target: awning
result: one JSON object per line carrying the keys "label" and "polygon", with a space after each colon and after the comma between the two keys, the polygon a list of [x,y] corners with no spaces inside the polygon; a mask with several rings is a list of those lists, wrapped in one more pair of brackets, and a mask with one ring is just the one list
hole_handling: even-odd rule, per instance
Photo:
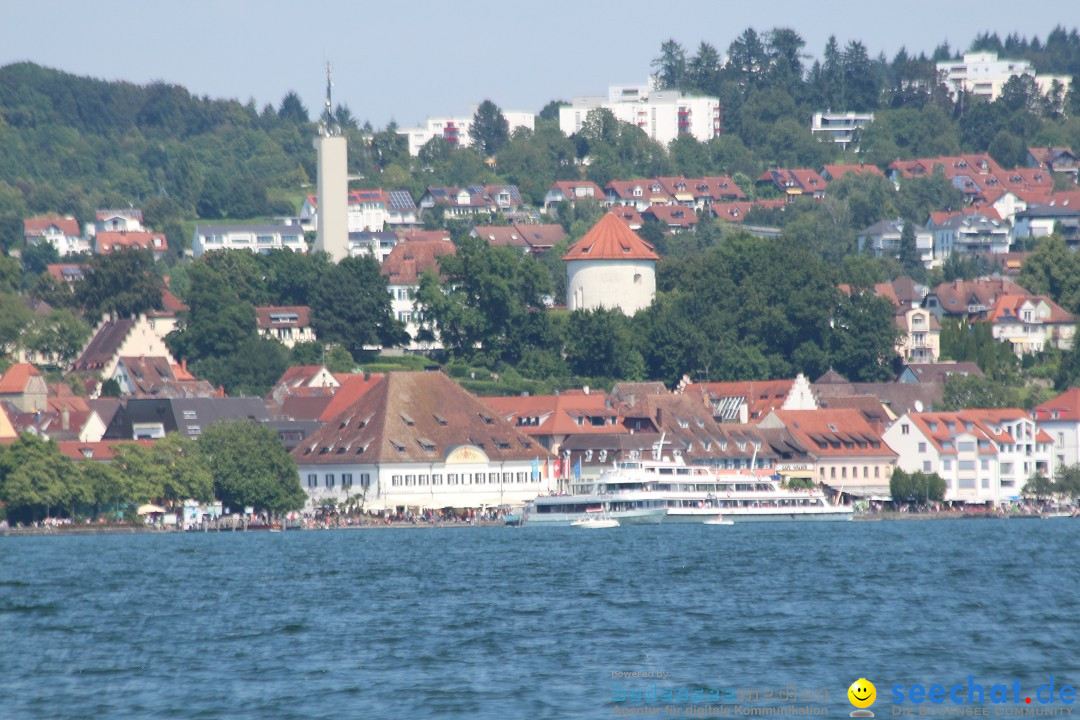
{"label": "awning", "polygon": [[165,508],[151,504],[145,504],[138,507],[137,512],[138,515],[161,514],[166,512]]}

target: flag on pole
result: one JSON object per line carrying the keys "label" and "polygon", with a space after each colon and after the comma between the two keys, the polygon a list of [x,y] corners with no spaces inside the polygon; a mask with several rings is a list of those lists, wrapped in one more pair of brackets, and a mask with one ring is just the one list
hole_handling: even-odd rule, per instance
{"label": "flag on pole", "polygon": [[533,461],[531,463],[531,478],[536,481],[540,475],[539,462],[538,457],[534,457]]}
{"label": "flag on pole", "polygon": [[561,478],[561,460],[557,457],[553,462],[553,473],[556,479]]}
{"label": "flag on pole", "polygon": [[551,477],[549,469],[549,462],[547,457],[544,462],[543,469],[543,473],[542,478],[546,479]]}
{"label": "flag on pole", "polygon": [[581,458],[579,457],[576,462],[573,469],[575,479],[580,480],[581,476]]}

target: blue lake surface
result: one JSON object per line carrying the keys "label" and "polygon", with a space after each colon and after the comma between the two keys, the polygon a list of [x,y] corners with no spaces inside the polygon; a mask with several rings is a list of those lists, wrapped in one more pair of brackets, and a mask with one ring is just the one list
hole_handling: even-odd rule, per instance
{"label": "blue lake surface", "polygon": [[[985,686],[1019,680],[1028,695],[1053,676],[1055,687],[1080,684],[1080,521],[957,520],[953,521],[629,527],[599,531],[545,527],[346,530],[313,532],[25,537],[0,538],[0,718],[538,718],[603,718],[630,710],[666,712],[649,692],[725,693],[795,687],[828,692],[817,704],[834,717],[848,717],[847,687],[860,677],[877,684],[877,717],[890,716],[892,686],[967,684],[969,675]],[[616,677],[615,673],[667,673],[661,678]],[[731,708],[771,705],[760,698]],[[643,702],[623,701],[642,692]]]}

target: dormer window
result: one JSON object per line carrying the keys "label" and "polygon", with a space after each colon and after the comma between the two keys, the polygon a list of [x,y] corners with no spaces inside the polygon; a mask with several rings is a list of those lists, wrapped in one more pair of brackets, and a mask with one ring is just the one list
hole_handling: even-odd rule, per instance
{"label": "dormer window", "polygon": [[400,416],[406,426],[411,427],[415,425],[415,421],[409,416],[405,414],[401,414]]}
{"label": "dormer window", "polygon": [[437,423],[441,426],[447,426],[447,420],[439,415],[437,414],[432,414]]}
{"label": "dormer window", "polygon": [[491,425],[495,422],[492,418],[481,413],[477,413],[482,422],[487,425]]}

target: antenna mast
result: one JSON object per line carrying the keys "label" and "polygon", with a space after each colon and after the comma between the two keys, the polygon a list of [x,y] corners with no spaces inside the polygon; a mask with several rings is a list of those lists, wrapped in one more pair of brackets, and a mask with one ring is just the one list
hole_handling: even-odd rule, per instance
{"label": "antenna mast", "polygon": [[330,136],[338,134],[333,124],[334,123],[332,111],[332,70],[331,63],[327,61],[326,66],[327,81],[323,124],[324,136]]}

